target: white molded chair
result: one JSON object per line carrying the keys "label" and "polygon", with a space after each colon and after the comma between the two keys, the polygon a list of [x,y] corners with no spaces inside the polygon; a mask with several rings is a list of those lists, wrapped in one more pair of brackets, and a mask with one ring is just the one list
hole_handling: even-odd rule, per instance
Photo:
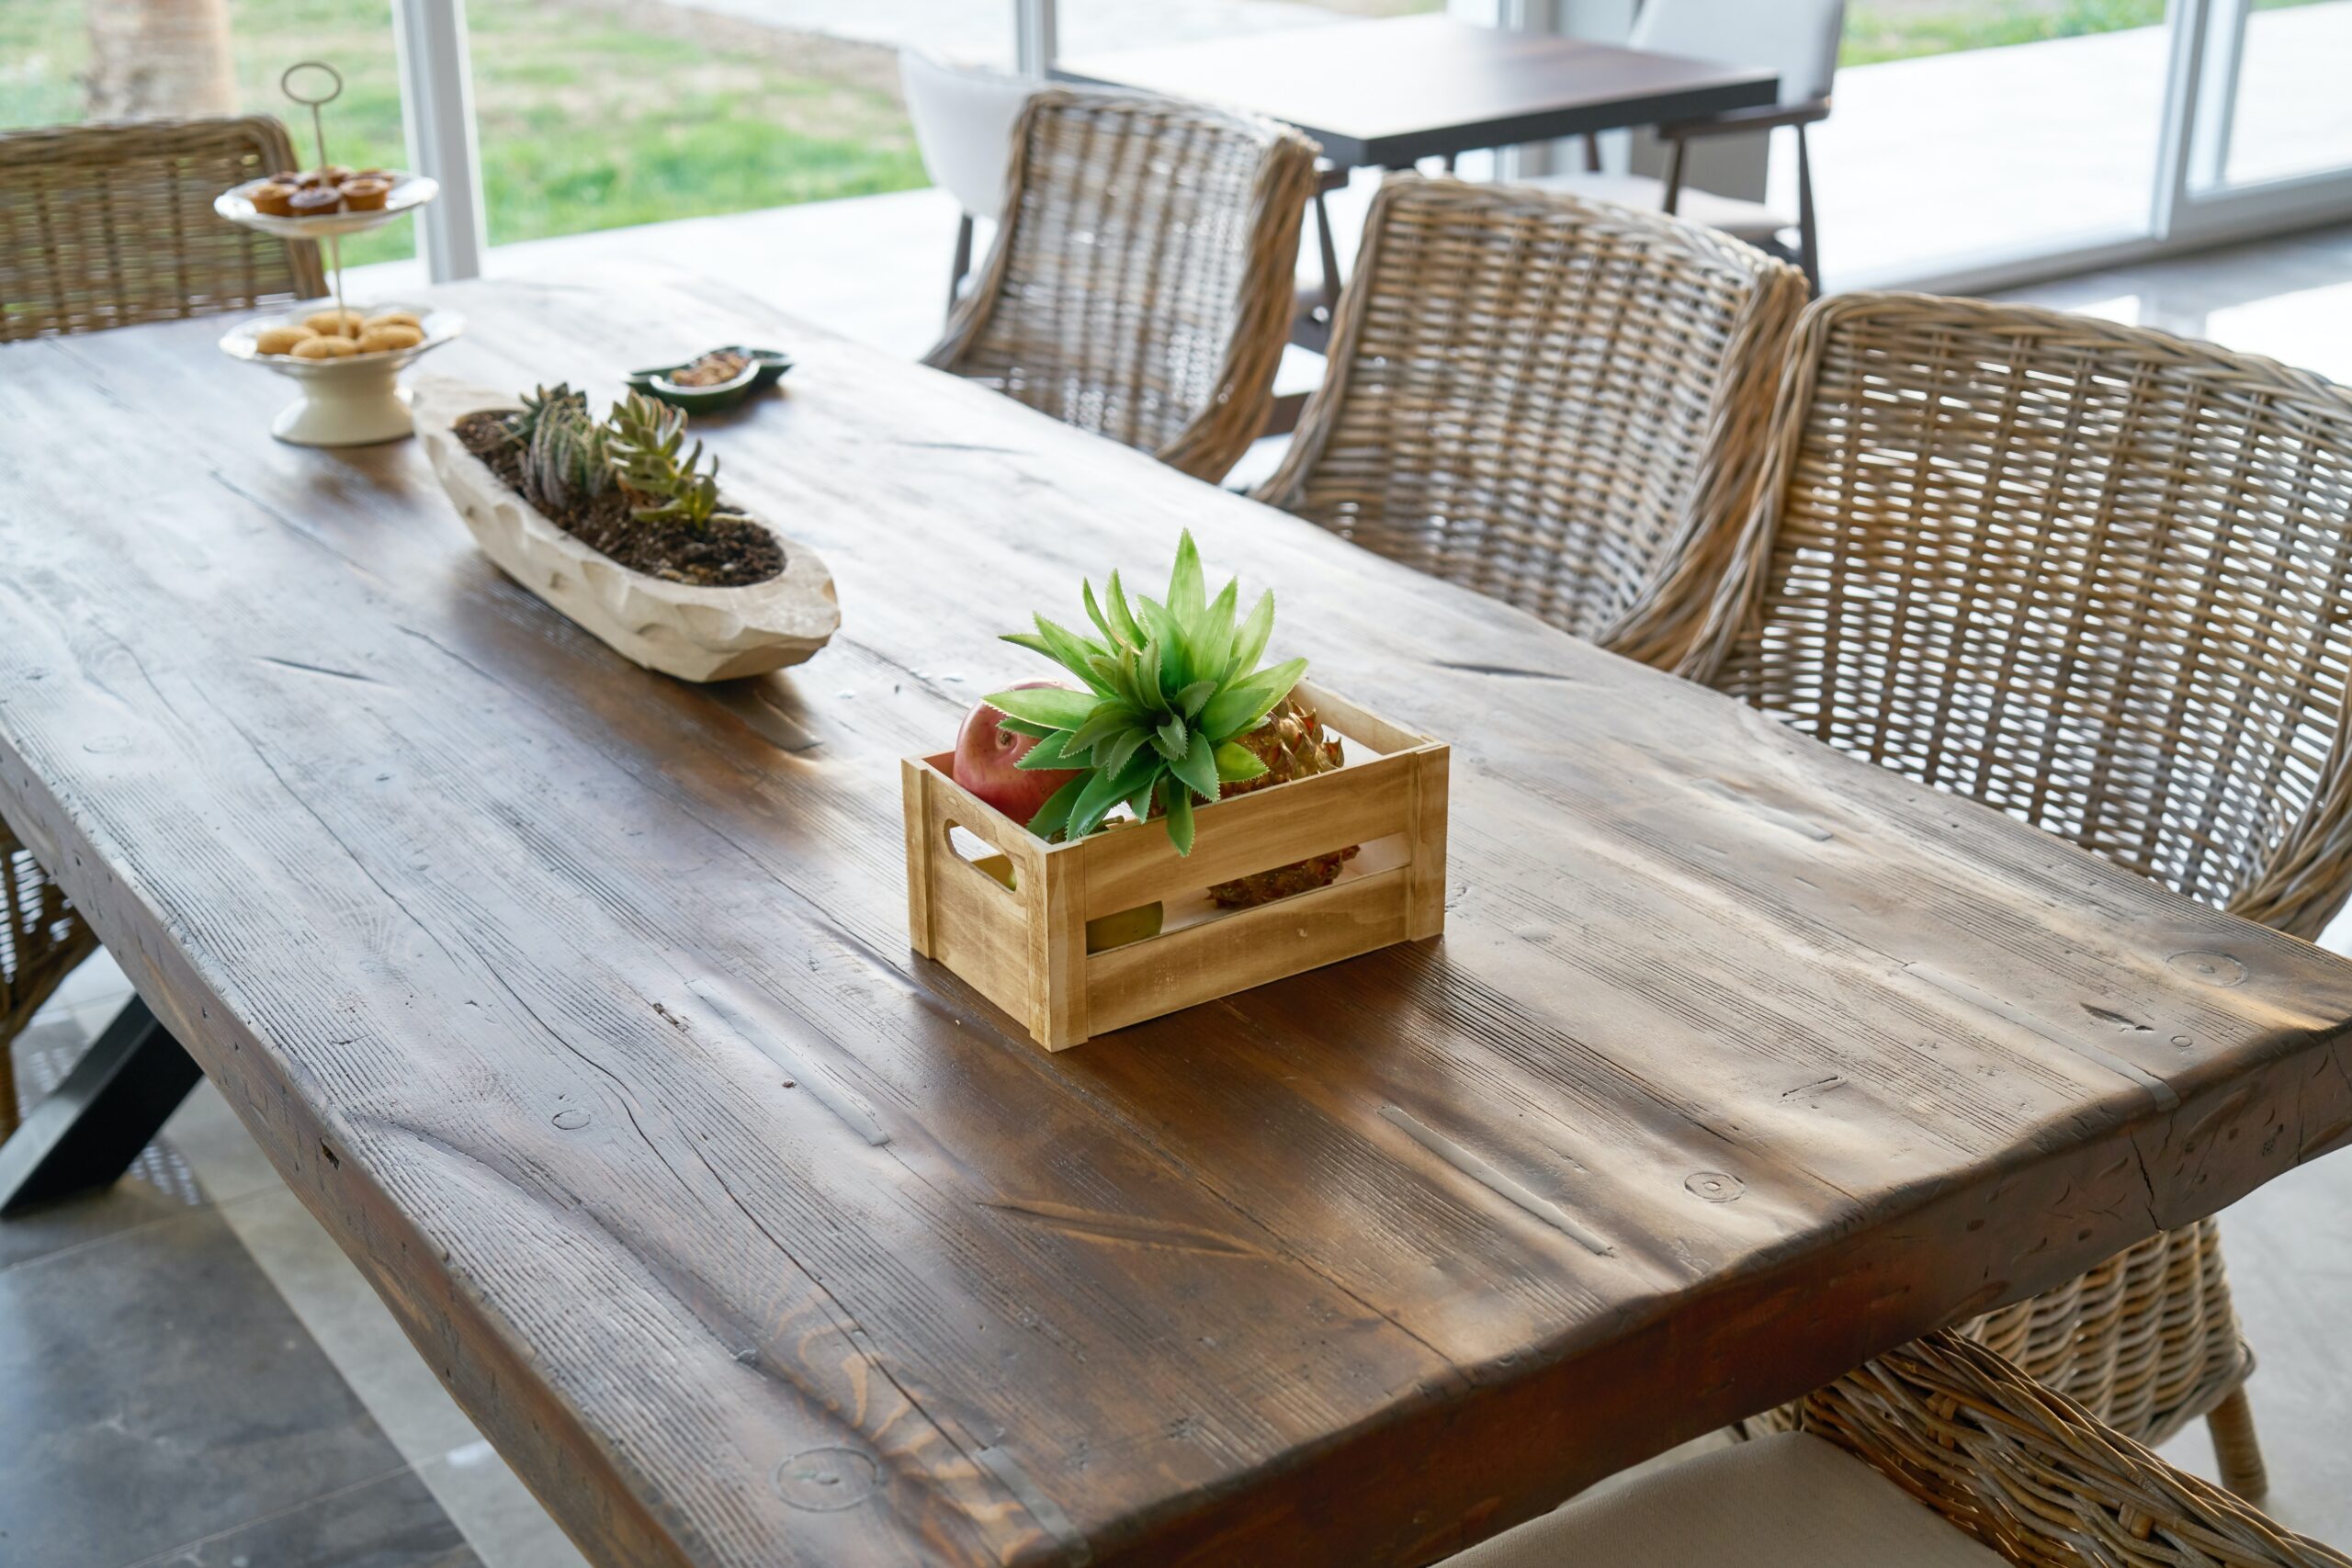
{"label": "white molded chair", "polygon": [[[1781,78],[1780,100],[1773,106],[1656,128],[1669,150],[1667,177],[1600,172],[1597,141],[1588,137],[1587,171],[1545,176],[1530,183],[1627,207],[1668,212],[1720,231],[1794,261],[1819,292],[1818,247],[1805,127],[1827,118],[1844,20],[1845,0],[1645,0],[1627,40],[1633,48],[1736,64],[1775,67]],[[1790,126],[1796,138],[1798,212],[1792,218],[1768,206],[1683,186],[1682,176],[1689,143],[1705,137],[1772,130]],[[1781,237],[1792,227],[1800,236],[1793,250]]]}
{"label": "white molded chair", "polygon": [[970,271],[976,220],[997,221],[1002,208],[1014,125],[1029,97],[1043,85],[1035,79],[985,68],[952,64],[911,50],[900,51],[901,77],[905,98],[922,159],[933,182],[956,198],[961,209],[949,295],[950,311]]}

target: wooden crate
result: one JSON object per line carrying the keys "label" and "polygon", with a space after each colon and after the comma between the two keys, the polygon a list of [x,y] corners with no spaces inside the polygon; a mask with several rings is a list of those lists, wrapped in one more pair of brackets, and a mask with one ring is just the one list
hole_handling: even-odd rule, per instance
{"label": "wooden crate", "polygon": [[[1023,1025],[1047,1051],[1064,1050],[1094,1035],[1396,942],[1442,933],[1449,755],[1446,746],[1404,730],[1329,693],[1302,682],[1300,693],[1346,743],[1343,768],[1197,808],[1194,852],[1179,857],[1159,824],[1124,824],[1075,841],[1051,845],[956,784],[951,752],[906,758],[902,766],[911,939],[916,951],[951,968]],[[1364,849],[1332,885],[1244,910],[1216,910],[1204,894],[1207,886],[1356,844]],[[1161,933],[1090,954],[1086,921],[1159,901],[1167,912]],[[959,851],[950,829],[960,829],[1011,862],[1015,886],[1010,888]]]}

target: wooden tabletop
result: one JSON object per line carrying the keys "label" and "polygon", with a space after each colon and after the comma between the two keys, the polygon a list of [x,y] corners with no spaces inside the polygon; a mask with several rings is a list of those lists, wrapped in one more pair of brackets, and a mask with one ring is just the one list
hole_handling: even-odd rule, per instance
{"label": "wooden tabletop", "polygon": [[1057,62],[1056,77],[1234,106],[1293,125],[1319,142],[1325,156],[1340,167],[1406,167],[1421,158],[1707,116],[1774,103],[1779,90],[1776,72],[1614,47],[1558,36],[1481,27],[1431,15],[1238,35],[1206,41],[1082,56]]}
{"label": "wooden tabletop", "polygon": [[[707,287],[605,274],[449,288],[471,327],[429,367],[494,386],[594,382],[717,342],[771,343],[799,356],[786,394],[697,427],[725,457],[729,489],[824,554],[841,587],[842,633],[806,667],[722,688],[691,688],[629,666],[496,572],[475,549],[411,443],[334,454],[275,446],[264,432],[289,385],[215,351],[222,322],[175,323],[0,349],[0,803],[493,1442],[594,1558],[611,1564],[1420,1563],[1537,1511],[1602,1473],[1813,1385],[1923,1330],[2042,1289],[2352,1138],[2352,963],[2177,897],[2023,826],[1829,751],[1718,695],[1652,672],[947,377],[883,358]],[[907,942],[897,759],[944,744],[974,697],[1034,668],[992,637],[1115,564],[1148,580],[1188,525],[1210,562],[1280,596],[1275,653],[1308,655],[1319,681],[1453,747],[1450,919],[1444,934],[1046,1054]]]}

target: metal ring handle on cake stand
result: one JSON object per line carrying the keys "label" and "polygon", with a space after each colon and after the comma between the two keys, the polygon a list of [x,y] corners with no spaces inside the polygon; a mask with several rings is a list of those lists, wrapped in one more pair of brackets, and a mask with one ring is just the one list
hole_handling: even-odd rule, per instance
{"label": "metal ring handle on cake stand", "polygon": [[[322,107],[338,99],[345,90],[345,81],[338,69],[324,61],[311,60],[295,62],[281,73],[279,83],[281,92],[289,101],[311,109],[319,169],[322,171],[329,166],[323,134]],[[339,234],[330,233],[326,237],[333,274],[333,292],[340,321],[349,320],[345,291]],[[317,96],[307,96],[295,86],[296,73],[307,71],[323,72],[331,81],[332,86]]]}

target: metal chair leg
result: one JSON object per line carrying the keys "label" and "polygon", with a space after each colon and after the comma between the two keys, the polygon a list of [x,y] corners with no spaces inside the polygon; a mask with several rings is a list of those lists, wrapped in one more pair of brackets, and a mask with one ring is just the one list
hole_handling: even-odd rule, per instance
{"label": "metal chair leg", "polygon": [[975,228],[974,219],[968,212],[960,215],[948,295],[948,313],[952,317],[960,296],[963,285],[970,271]]}
{"label": "metal chair leg", "polygon": [[1804,124],[1794,127],[1797,141],[1800,248],[1800,265],[1806,277],[1813,296],[1817,299],[1821,292],[1821,284],[1815,212],[1810,174],[1808,143]]}

